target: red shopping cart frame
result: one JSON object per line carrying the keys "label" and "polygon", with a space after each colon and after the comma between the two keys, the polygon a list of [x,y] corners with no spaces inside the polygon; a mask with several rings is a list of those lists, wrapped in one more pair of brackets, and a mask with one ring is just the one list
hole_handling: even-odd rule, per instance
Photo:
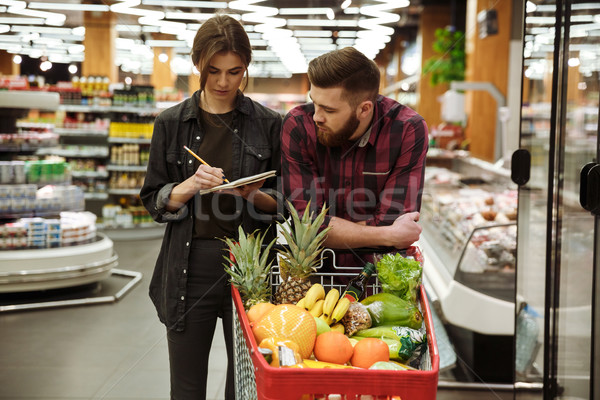
{"label": "red shopping cart frame", "polygon": [[384,399],[398,396],[403,400],[436,400],[439,369],[439,356],[430,309],[423,285],[420,286],[420,300],[426,328],[431,370],[423,370],[389,371],[385,370],[283,368],[271,367],[259,351],[243,306],[239,291],[232,285],[232,295],[236,311],[254,368],[257,396],[259,400],[296,400],[317,399],[328,394],[341,394],[343,399],[360,399],[360,395],[370,395],[378,399]]}

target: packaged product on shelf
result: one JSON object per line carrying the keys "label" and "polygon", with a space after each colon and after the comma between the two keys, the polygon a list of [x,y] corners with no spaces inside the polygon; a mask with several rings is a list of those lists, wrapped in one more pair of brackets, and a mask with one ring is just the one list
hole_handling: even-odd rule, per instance
{"label": "packaged product on shelf", "polygon": [[0,250],[9,250],[27,248],[27,230],[25,226],[21,221],[17,221],[17,222],[0,225]]}
{"label": "packaged product on shelf", "polygon": [[23,161],[12,161],[12,171],[13,177],[12,181],[18,184],[22,184],[26,183],[25,162]]}
{"label": "packaged product on shelf", "polygon": [[5,213],[16,213],[28,211],[32,211],[35,199],[36,187],[35,185],[21,184],[15,185],[0,185],[0,214]]}
{"label": "packaged product on shelf", "polygon": [[62,235],[61,242],[63,246],[68,246],[86,243],[95,239],[96,235],[96,216],[90,212],[85,211],[83,212],[61,212],[60,215],[61,227]]}
{"label": "packaged product on shelf", "polygon": [[46,219],[46,231],[47,235],[46,240],[47,247],[51,248],[52,247],[61,247],[61,240],[62,234],[61,228],[60,219]]}

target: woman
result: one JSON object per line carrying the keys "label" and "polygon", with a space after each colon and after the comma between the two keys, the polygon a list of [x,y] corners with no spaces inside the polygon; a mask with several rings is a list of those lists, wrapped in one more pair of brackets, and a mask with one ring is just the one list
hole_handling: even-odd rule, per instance
{"label": "woman", "polygon": [[[280,135],[281,119],[279,114],[245,97],[239,89],[251,60],[251,45],[241,23],[226,15],[218,15],[204,22],[195,36],[191,57],[200,74],[200,89],[190,98],[162,112],[155,121],[147,173],[140,195],[144,205],[156,222],[166,222],[167,226],[150,286],[150,296],[157,309],[159,318],[167,327],[172,400],[205,399],[209,354],[217,317],[222,318],[228,357],[226,399],[234,399],[232,340],[232,305],[229,284],[223,266],[226,247],[220,238],[235,237],[240,223],[248,233],[257,229],[266,230],[278,214],[275,178],[228,191],[199,195],[198,191],[222,184],[224,179],[233,180],[267,171],[280,169]],[[203,165],[185,150],[185,145],[211,166]],[[274,227],[267,232],[274,236]]]}

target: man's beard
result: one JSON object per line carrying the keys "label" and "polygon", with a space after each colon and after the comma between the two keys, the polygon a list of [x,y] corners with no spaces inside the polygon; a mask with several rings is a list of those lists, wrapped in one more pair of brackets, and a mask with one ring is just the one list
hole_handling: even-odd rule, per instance
{"label": "man's beard", "polygon": [[319,142],[325,146],[330,147],[338,147],[348,141],[350,137],[354,134],[359,125],[359,120],[353,113],[343,127],[339,131],[335,132],[325,132],[319,129],[318,123],[317,126],[317,137]]}

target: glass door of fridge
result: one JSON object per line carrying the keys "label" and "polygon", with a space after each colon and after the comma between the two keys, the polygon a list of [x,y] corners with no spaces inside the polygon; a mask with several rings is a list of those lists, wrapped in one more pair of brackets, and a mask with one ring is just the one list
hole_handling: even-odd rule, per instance
{"label": "glass door of fridge", "polygon": [[[516,388],[523,388],[535,382],[542,382],[544,389],[539,398],[550,399],[592,399],[592,382],[594,341],[592,331],[595,269],[599,266],[595,255],[598,244],[594,204],[598,195],[600,181],[592,170],[598,161],[598,132],[600,49],[600,3],[588,1],[537,1],[527,1],[525,14],[522,115],[520,147],[529,151],[531,158],[530,180],[519,189],[518,234],[515,374]],[[517,399],[526,397],[517,390]]]}

